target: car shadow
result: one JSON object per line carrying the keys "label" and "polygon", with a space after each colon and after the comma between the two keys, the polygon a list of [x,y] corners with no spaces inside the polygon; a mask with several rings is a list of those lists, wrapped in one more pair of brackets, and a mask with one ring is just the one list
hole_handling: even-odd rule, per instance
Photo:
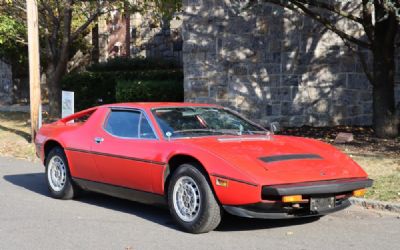
{"label": "car shadow", "polygon": [[[109,196],[91,192],[84,192],[79,197],[75,199],[76,201],[129,214],[140,217],[166,227],[180,231],[180,228],[176,225],[171,217],[167,208],[163,207],[153,206],[122,199],[116,198]],[[272,220],[256,219],[242,218],[225,213],[222,221],[216,230],[217,231],[225,232],[234,231],[247,231],[281,227],[287,227],[314,222],[319,219],[317,217],[280,220]],[[8,182],[40,195],[50,197],[49,191],[48,191],[44,173],[31,173],[29,174],[7,175],[2,177]]]}
{"label": "car shadow", "polygon": [[279,228],[290,227],[314,222],[320,219],[317,217],[306,217],[302,218],[282,219],[264,219],[244,218],[232,215],[225,213],[221,224],[217,227],[216,231],[226,232],[231,231],[249,231],[266,229],[275,228]]}
{"label": "car shadow", "polygon": [[[127,200],[117,198],[97,193],[85,191],[73,200],[80,202],[113,210],[137,216],[172,229],[179,230],[179,229],[175,224],[169,214],[169,212],[166,208],[162,207],[148,205]],[[5,180],[13,184],[24,188],[35,193],[51,198],[46,182],[44,173],[34,173],[30,174],[7,175],[3,177]]]}

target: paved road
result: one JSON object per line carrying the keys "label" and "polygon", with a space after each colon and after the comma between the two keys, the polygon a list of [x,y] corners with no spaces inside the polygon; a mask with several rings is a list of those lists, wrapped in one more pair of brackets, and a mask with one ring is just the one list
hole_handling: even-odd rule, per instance
{"label": "paved road", "polygon": [[393,215],[374,212],[355,207],[322,218],[318,220],[312,219],[284,220],[276,221],[243,219],[231,216],[227,217],[217,230],[208,234],[194,235],[181,232],[173,223],[167,210],[95,194],[88,194],[78,200],[70,201],[55,200],[49,197],[45,184],[43,170],[40,164],[0,157],[0,249],[191,249],[340,249],[398,249],[400,242],[400,219]]}

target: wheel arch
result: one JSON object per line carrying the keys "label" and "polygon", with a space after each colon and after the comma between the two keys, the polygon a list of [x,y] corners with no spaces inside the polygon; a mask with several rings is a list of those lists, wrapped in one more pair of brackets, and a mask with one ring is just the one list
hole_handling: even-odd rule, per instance
{"label": "wheel arch", "polygon": [[47,157],[51,150],[56,147],[60,147],[60,148],[64,149],[63,145],[59,142],[53,139],[50,139],[46,141],[44,145],[44,155],[43,162],[45,165],[47,158]]}
{"label": "wheel arch", "polygon": [[176,169],[180,166],[185,163],[194,163],[194,165],[199,171],[203,173],[209,183],[211,189],[214,193],[216,198],[218,199],[218,198],[215,193],[213,186],[211,182],[210,176],[207,170],[202,162],[195,157],[187,154],[176,154],[169,159],[166,167],[164,173],[164,193],[166,197],[168,194],[167,189],[168,191],[168,186],[172,175]]}

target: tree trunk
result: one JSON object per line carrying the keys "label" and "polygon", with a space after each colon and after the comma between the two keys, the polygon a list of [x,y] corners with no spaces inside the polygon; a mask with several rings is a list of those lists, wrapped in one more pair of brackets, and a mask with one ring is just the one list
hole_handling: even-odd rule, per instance
{"label": "tree trunk", "polygon": [[373,125],[376,135],[381,138],[393,138],[399,135],[399,123],[396,113],[394,88],[395,64],[394,55],[395,57],[395,35],[397,28],[397,23],[395,19],[395,16],[389,15],[389,17],[375,25],[375,39],[372,50],[374,59],[373,60]]}
{"label": "tree trunk", "polygon": [[93,63],[97,63],[99,62],[100,54],[99,37],[99,27],[98,23],[95,23],[92,29],[92,47],[93,45],[91,56],[91,62]]}
{"label": "tree trunk", "polygon": [[375,62],[379,60],[374,58],[374,73],[375,71],[373,90],[373,125],[376,135],[381,138],[393,138],[399,135],[399,128],[398,119],[396,116],[394,90],[394,79],[390,76],[394,69],[390,64]]}
{"label": "tree trunk", "polygon": [[52,60],[52,63],[49,63],[46,70],[48,90],[49,108],[49,116],[52,118],[57,118],[61,117],[61,79],[65,74],[67,70],[68,57],[69,53],[68,49],[62,49],[61,52],[62,52],[58,61],[56,60]]}
{"label": "tree trunk", "polygon": [[[67,66],[69,58],[69,52],[71,41],[71,32],[72,10],[73,0],[69,0],[65,2],[65,6],[63,20],[64,27],[63,28],[63,32],[60,49],[52,54],[50,57],[51,61],[48,68],[47,73],[49,97],[49,114],[51,118],[57,118],[61,116],[61,79],[65,74],[67,70]],[[56,41],[53,42],[56,43]]]}
{"label": "tree trunk", "polygon": [[49,106],[49,116],[52,118],[59,118],[61,113],[61,81],[63,74],[61,74],[56,71],[53,71],[48,74],[47,75],[48,92]]}

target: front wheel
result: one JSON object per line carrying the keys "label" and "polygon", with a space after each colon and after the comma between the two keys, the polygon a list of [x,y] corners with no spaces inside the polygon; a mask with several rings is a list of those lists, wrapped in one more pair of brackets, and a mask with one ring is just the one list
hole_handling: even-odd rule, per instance
{"label": "front wheel", "polygon": [[182,164],[173,174],[168,189],[168,202],[171,215],[184,230],[191,233],[205,233],[213,230],[220,224],[222,210],[216,199],[206,178],[195,166],[194,164]]}
{"label": "front wheel", "polygon": [[49,190],[52,196],[53,197],[59,199],[71,199],[77,194],[78,188],[74,186],[72,182],[71,177],[69,170],[67,159],[64,152],[62,148],[58,147],[54,147],[50,152],[46,158],[47,158],[45,165],[46,165],[46,178]]}

